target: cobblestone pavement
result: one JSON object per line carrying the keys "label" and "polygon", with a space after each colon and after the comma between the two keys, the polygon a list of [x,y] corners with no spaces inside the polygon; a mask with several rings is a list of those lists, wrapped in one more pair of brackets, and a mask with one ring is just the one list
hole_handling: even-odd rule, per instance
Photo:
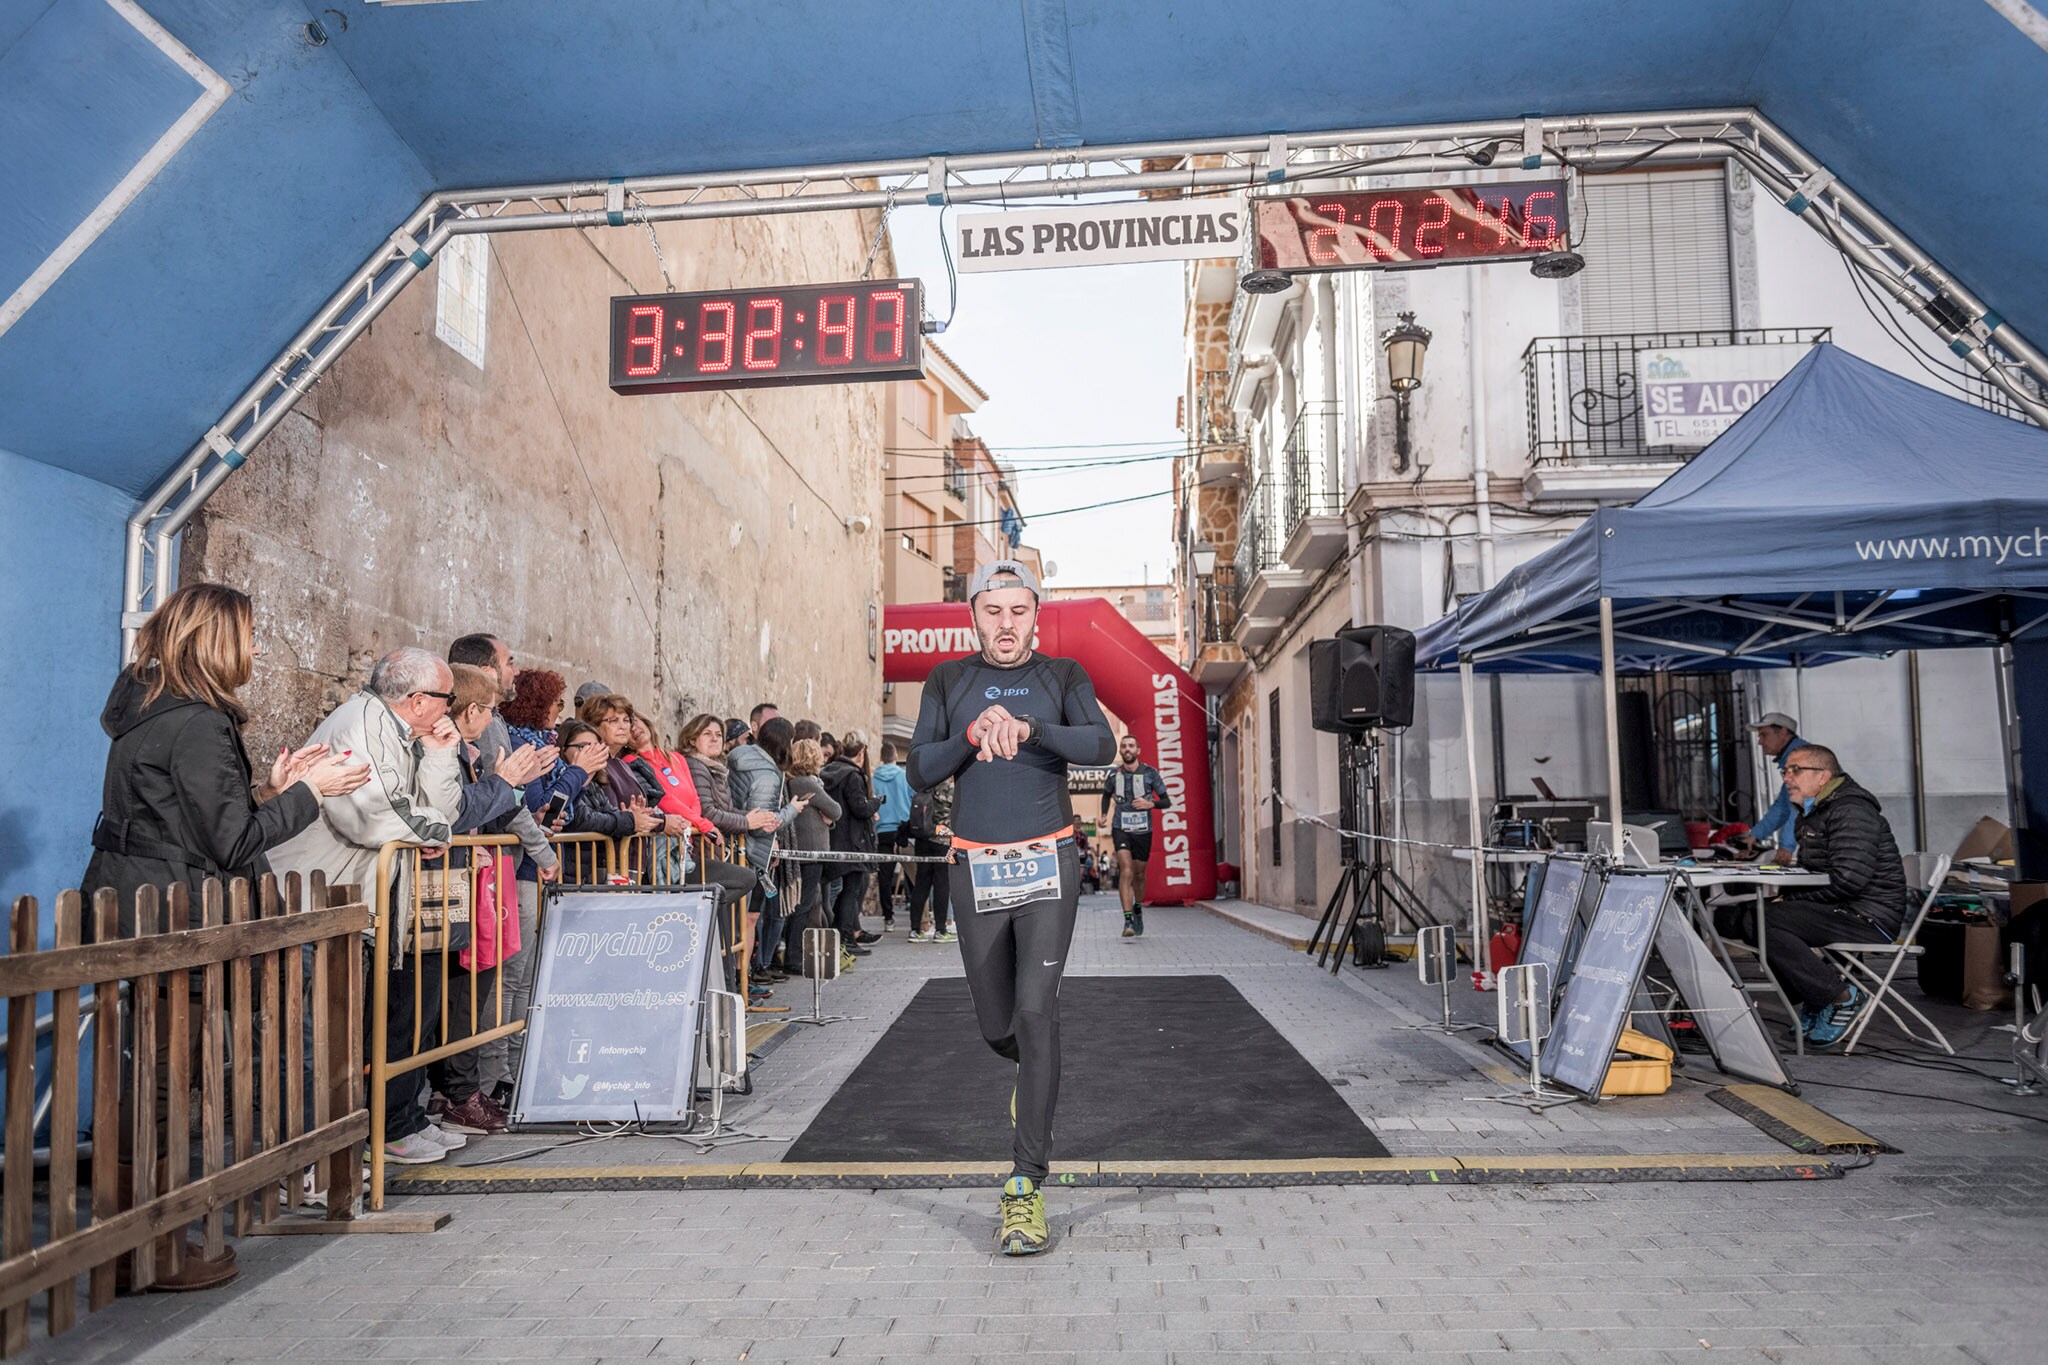
{"label": "cobblestone pavement", "polygon": [[[1931,1069],[1898,1056],[1799,1061],[1807,1098],[1903,1149],[1833,1182],[1200,1190],[1070,1189],[1050,1196],[1055,1249],[1026,1262],[993,1256],[993,1190],[729,1191],[442,1196],[416,1202],[455,1216],[434,1236],[244,1240],[242,1281],[223,1294],[124,1301],[29,1359],[96,1361],[838,1361],[1171,1362],[1330,1359],[1862,1362],[1877,1361],[2037,1362],[2048,1357],[2048,1275],[2048,1098],[2012,1099],[1984,1076]],[[1784,1151],[1686,1082],[1665,1097],[1529,1115],[1468,1102],[1496,1084],[1474,1068],[1499,1064],[1471,1042],[1387,1031],[1434,1005],[1404,970],[1319,976],[1287,949],[1196,911],[1150,911],[1144,940],[1123,941],[1111,900],[1088,904],[1074,955],[1077,972],[1224,972],[1341,1091],[1396,1152]],[[839,987],[831,1005],[864,1023],[790,1031],[761,1068],[761,1095],[734,1110],[751,1127],[793,1137],[925,977],[953,968],[947,951],[888,941]],[[2001,1073],[1995,1021],[1958,1011],[1940,1016],[1978,1071]],[[638,1139],[579,1149],[575,1163],[695,1159],[674,1142]],[[1491,998],[1454,992],[1460,1014],[1483,1019]],[[766,1143],[719,1158],[774,1159]]]}

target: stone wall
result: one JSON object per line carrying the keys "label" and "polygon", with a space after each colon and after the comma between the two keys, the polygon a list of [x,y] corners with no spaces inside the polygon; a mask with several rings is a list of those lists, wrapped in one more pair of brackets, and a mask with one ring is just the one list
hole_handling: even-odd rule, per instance
{"label": "stone wall", "polygon": [[[882,385],[824,386],[704,394],[619,397],[607,388],[607,297],[667,289],[646,229],[503,233],[490,241],[486,347],[481,368],[436,338],[435,272],[416,280],[213,500],[186,538],[183,573],[240,586],[255,595],[264,657],[249,691],[254,751],[302,737],[323,712],[361,683],[378,654],[405,643],[442,651],[456,634],[484,629],[508,641],[520,662],[612,684],[670,728],[699,708],[734,715],[761,698],[836,728],[878,729],[880,566],[874,535],[852,534],[844,519],[863,511],[881,526]],[[678,291],[857,277],[875,225],[864,215],[795,215],[669,225],[660,249]]]}

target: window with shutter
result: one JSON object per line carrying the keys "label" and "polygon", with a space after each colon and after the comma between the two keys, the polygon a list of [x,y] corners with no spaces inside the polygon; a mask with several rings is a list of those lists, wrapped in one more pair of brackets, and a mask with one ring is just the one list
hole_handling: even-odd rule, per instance
{"label": "window with shutter", "polygon": [[1587,265],[1580,278],[1583,332],[1587,335],[1729,329],[1734,323],[1728,226],[1724,172],[1717,167],[1636,175],[1588,176],[1582,180],[1584,232],[1580,248]]}

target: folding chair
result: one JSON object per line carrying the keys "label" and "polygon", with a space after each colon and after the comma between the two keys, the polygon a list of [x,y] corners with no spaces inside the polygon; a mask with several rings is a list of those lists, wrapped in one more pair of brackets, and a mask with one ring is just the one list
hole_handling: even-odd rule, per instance
{"label": "folding chair", "polygon": [[[1924,951],[1915,940],[1941,888],[1951,864],[1950,854],[1936,856],[1923,884],[1925,893],[1917,912],[1896,941],[1887,943],[1831,942],[1823,950],[1853,984],[1870,991],[1871,1003],[1845,1036],[1843,1054],[1852,1053],[1877,1008],[1882,1008],[1908,1040],[1934,1044],[1953,1057],[1955,1051],[1938,1027],[1892,988],[1896,974],[1907,959],[1919,957]],[[1926,855],[1906,855],[1909,877],[1916,882]],[[1901,1011],[1918,1021],[1931,1036],[1920,1035],[1908,1024]]]}

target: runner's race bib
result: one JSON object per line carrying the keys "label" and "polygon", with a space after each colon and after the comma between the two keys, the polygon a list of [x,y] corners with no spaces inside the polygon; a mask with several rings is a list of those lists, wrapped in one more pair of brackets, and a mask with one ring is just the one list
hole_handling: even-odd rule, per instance
{"label": "runner's race bib", "polygon": [[965,850],[971,881],[975,913],[1011,909],[1033,901],[1052,899],[1060,894],[1060,871],[1057,838],[1044,838],[1017,843],[976,846]]}
{"label": "runner's race bib", "polygon": [[1128,833],[1148,832],[1150,828],[1150,812],[1145,810],[1126,809],[1118,813],[1118,829]]}

